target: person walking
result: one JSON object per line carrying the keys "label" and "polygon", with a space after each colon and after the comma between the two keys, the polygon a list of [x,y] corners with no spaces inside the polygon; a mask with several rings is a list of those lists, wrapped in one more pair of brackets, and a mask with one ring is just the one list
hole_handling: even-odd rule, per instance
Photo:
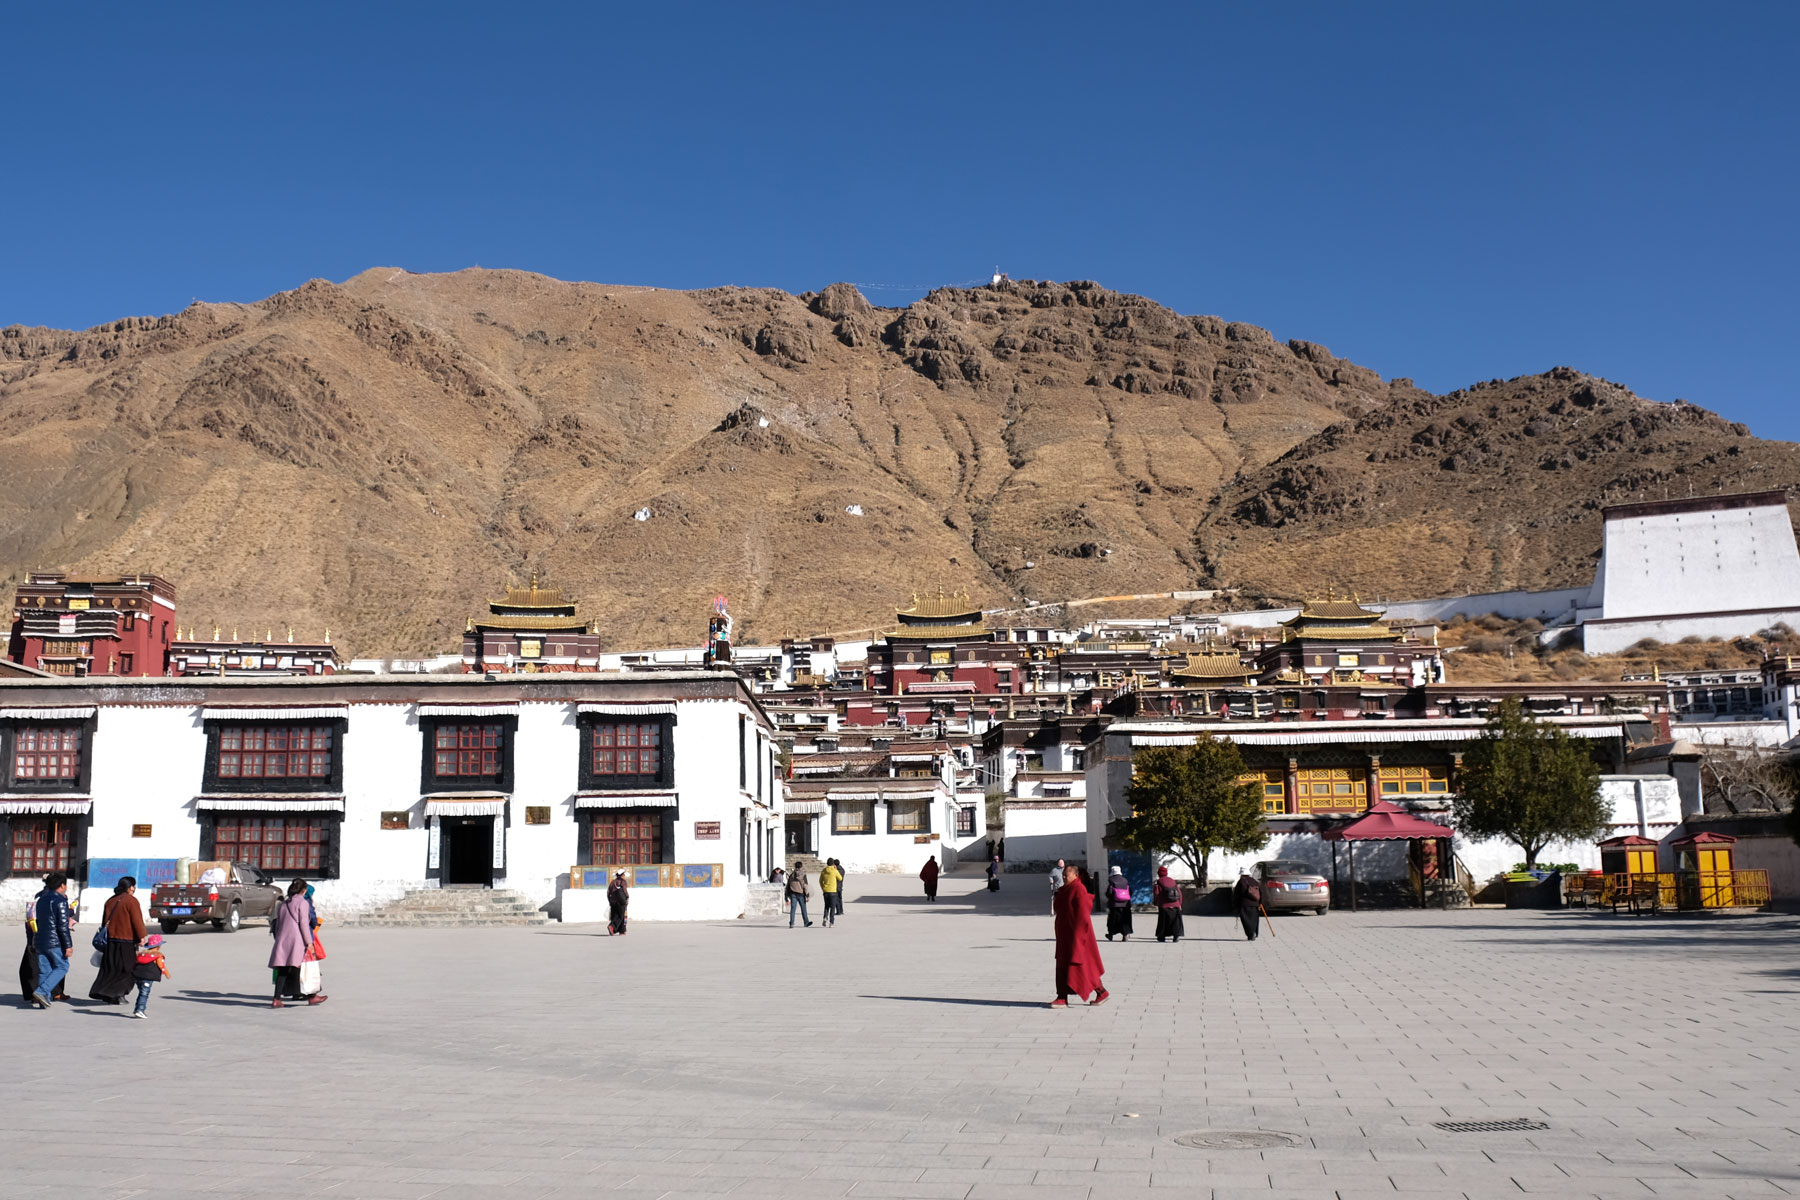
{"label": "person walking", "polygon": [[927,859],[920,871],[919,876],[923,883],[924,895],[927,901],[935,903],[937,899],[939,868],[936,856]]}
{"label": "person walking", "polygon": [[630,900],[628,884],[625,871],[621,869],[616,871],[607,888],[607,899],[609,911],[608,934],[622,936],[626,934],[628,905]]}
{"label": "person walking", "polygon": [[[284,1008],[284,996],[296,998],[301,996],[301,966],[309,960],[313,938],[314,911],[305,894],[307,886],[304,880],[296,879],[289,886],[286,899],[279,906],[271,923],[272,949],[268,964],[274,970],[275,988],[271,1008]],[[309,1005],[324,1003],[328,997],[320,991],[305,998]]]}
{"label": "person walking", "polygon": [[1234,905],[1247,940],[1256,940],[1260,930],[1261,906],[1261,883],[1246,871],[1240,877],[1233,889]]}
{"label": "person walking", "polygon": [[37,897],[34,908],[36,930],[34,940],[37,958],[37,978],[31,1002],[39,1009],[48,1009],[69,969],[69,955],[73,947],[69,908],[66,896],[67,878],[62,872],[53,872],[46,876],[44,889]]}
{"label": "person walking", "polygon": [[986,869],[987,883],[987,890],[996,893],[999,889],[999,878],[1001,871],[1001,859],[996,855],[991,860]]}
{"label": "person walking", "polygon": [[1105,896],[1107,908],[1107,927],[1106,938],[1110,942],[1116,934],[1126,941],[1133,931],[1132,916],[1132,897],[1130,884],[1120,869],[1115,867],[1108,879]]}
{"label": "person walking", "polygon": [[1064,884],[1067,868],[1064,860],[1059,858],[1049,873],[1049,881],[1052,899],[1052,911],[1056,912],[1056,895]]}
{"label": "person walking", "polygon": [[1092,924],[1092,897],[1082,882],[1079,870],[1073,866],[1065,868],[1064,883],[1055,894],[1054,905],[1056,999],[1051,1002],[1050,1007],[1067,1008],[1070,994],[1085,997],[1092,991],[1091,1005],[1103,1004],[1110,995],[1101,982],[1104,969],[1098,950]]}
{"label": "person walking", "polygon": [[151,934],[145,938],[135,957],[134,976],[136,981],[137,997],[132,1017],[136,1019],[147,1019],[147,1008],[152,988],[155,983],[169,977],[165,956],[162,949],[164,938],[159,934]]}
{"label": "person walking", "polygon": [[841,918],[844,912],[844,906],[847,900],[847,872],[840,860],[832,858],[827,861],[837,870],[837,889],[833,899],[835,917]]}
{"label": "person walking", "polygon": [[147,933],[142,907],[135,895],[135,877],[124,876],[116,883],[113,895],[106,901],[102,916],[106,937],[105,947],[101,951],[102,961],[89,993],[90,999],[116,1005],[137,988],[136,966],[138,946]]}
{"label": "person walking", "polygon": [[1161,866],[1153,891],[1153,902],[1157,908],[1156,941],[1161,942],[1171,939],[1177,944],[1185,932],[1182,913],[1183,899],[1179,883],[1170,876],[1167,866]]}
{"label": "person walking", "polygon": [[790,929],[794,927],[795,915],[797,911],[806,927],[811,927],[813,923],[807,915],[807,902],[809,890],[803,862],[798,859],[788,876],[787,885],[787,893],[790,921]]}
{"label": "person walking", "polygon": [[[36,937],[37,931],[37,904],[40,897],[50,890],[48,886],[49,876],[45,876],[45,885],[27,901],[24,923],[25,944],[20,966],[21,993],[26,1002],[30,1004],[38,988],[39,976],[39,957]],[[50,995],[51,1000],[68,1000],[65,989],[66,977],[64,981],[58,982]]]}
{"label": "person walking", "polygon": [[844,876],[835,859],[828,859],[821,871],[819,881],[822,899],[822,922],[825,927],[834,927],[837,911],[837,901]]}

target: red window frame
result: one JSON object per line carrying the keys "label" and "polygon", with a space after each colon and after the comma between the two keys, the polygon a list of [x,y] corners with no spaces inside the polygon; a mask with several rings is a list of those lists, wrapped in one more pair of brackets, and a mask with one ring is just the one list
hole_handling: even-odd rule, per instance
{"label": "red window frame", "polygon": [[12,848],[10,858],[10,870],[16,875],[41,876],[52,871],[69,871],[74,840],[74,824],[71,820],[46,817],[42,818],[14,818],[11,822]]}
{"label": "red window frame", "polygon": [[333,731],[331,726],[252,724],[220,727],[217,775],[222,779],[328,778],[332,775]]}
{"label": "red window frame", "polygon": [[503,726],[496,724],[463,724],[441,723],[436,726],[434,736],[434,774],[441,778],[491,778],[499,775],[503,740]]}
{"label": "red window frame", "polygon": [[278,816],[257,816],[222,814],[215,821],[213,855],[216,860],[245,863],[273,874],[319,874],[325,866],[329,837],[328,822],[316,816],[297,814]]}
{"label": "red window frame", "polygon": [[604,721],[592,725],[590,735],[590,765],[592,774],[598,777],[657,777],[661,772],[663,722],[653,721]]}
{"label": "red window frame", "polygon": [[618,866],[662,862],[662,813],[660,809],[617,809],[613,810],[596,810],[592,819],[591,834],[592,866]]}
{"label": "red window frame", "polygon": [[79,780],[81,765],[82,729],[78,726],[46,726],[22,725],[16,730],[14,747],[13,778],[18,782],[73,781]]}

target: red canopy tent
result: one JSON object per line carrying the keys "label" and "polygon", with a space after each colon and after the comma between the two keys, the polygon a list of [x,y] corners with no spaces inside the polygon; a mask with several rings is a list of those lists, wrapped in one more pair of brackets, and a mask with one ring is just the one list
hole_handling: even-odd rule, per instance
{"label": "red canopy tent", "polygon": [[[1354,867],[1354,844],[1359,841],[1448,842],[1454,832],[1449,826],[1419,818],[1390,801],[1377,801],[1360,817],[1342,826],[1322,832],[1321,838],[1333,844],[1334,877],[1337,858],[1337,842],[1347,842],[1346,851],[1349,862],[1351,911],[1356,911],[1356,883]],[[1425,873],[1421,865],[1419,886],[1421,908],[1425,901]],[[1439,863],[1451,861],[1447,845],[1439,849]]]}

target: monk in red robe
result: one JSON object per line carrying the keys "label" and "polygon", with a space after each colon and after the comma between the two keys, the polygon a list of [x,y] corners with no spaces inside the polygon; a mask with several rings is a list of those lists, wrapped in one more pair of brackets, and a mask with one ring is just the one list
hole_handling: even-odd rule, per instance
{"label": "monk in red robe", "polygon": [[1099,953],[1092,923],[1092,897],[1083,882],[1079,868],[1069,865],[1064,868],[1064,884],[1056,893],[1054,899],[1056,982],[1057,997],[1050,1007],[1067,1008],[1070,994],[1085,997],[1093,993],[1092,1005],[1102,1004],[1110,995],[1101,982],[1104,969]]}

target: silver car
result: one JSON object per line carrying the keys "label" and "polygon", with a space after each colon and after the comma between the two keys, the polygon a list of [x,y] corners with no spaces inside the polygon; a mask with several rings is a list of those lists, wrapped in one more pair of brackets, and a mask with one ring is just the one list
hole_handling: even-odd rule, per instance
{"label": "silver car", "polygon": [[1311,909],[1323,916],[1330,907],[1330,882],[1308,864],[1295,860],[1266,860],[1255,864],[1253,870],[1261,885],[1263,906],[1268,911]]}

